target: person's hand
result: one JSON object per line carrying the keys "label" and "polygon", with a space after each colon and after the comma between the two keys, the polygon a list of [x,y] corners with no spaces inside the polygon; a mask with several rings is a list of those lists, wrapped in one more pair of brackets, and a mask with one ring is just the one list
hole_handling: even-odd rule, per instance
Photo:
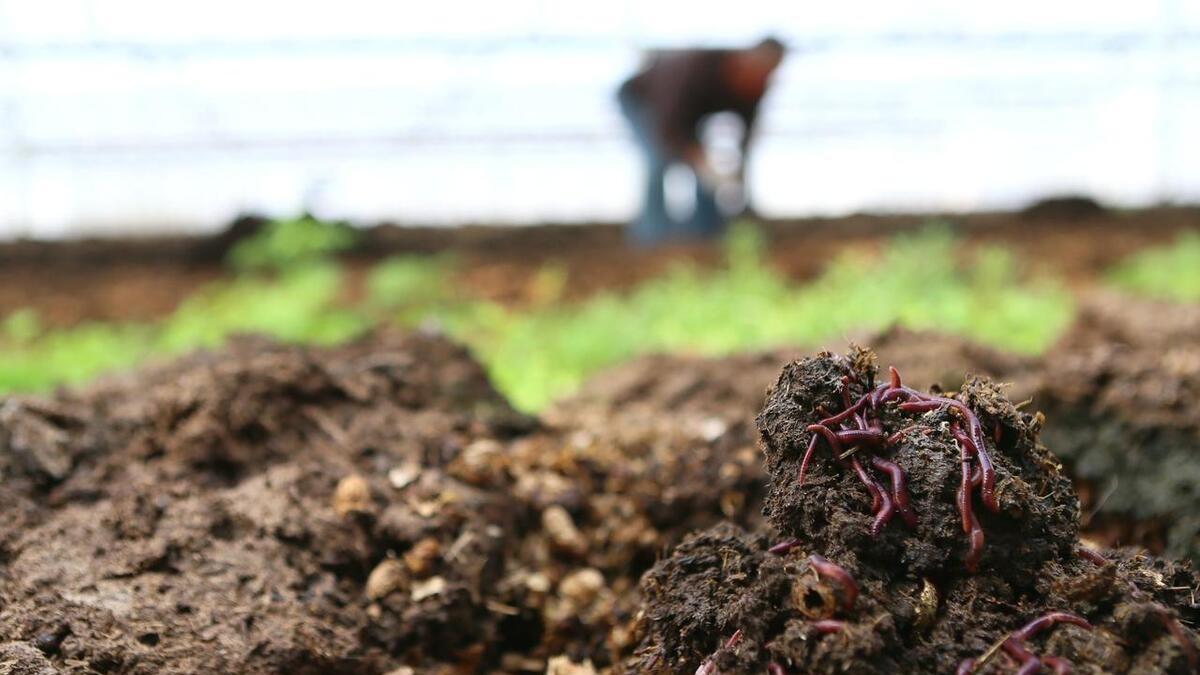
{"label": "person's hand", "polygon": [[716,171],[707,160],[708,159],[702,156],[692,162],[691,165],[696,178],[704,187],[711,191],[715,192],[728,180],[727,176]]}

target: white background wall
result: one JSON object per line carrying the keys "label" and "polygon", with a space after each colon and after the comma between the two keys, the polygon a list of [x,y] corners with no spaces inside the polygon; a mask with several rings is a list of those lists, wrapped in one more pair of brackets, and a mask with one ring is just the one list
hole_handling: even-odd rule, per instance
{"label": "white background wall", "polygon": [[778,216],[864,209],[964,209],[1012,206],[1045,193],[1082,190],[1124,205],[1200,196],[1200,0],[1127,3],[1027,0],[989,4],[948,1],[806,3],[745,0],[708,12],[685,0],[569,3],[554,0],[312,3],[217,0],[184,3],[144,0],[0,0],[0,236],[214,228],[241,209],[288,214],[306,206],[326,216],[418,222],[580,220],[626,218],[635,207],[638,167],[612,99],[612,89],[636,63],[639,47],[748,43],[771,31],[796,46],[769,100],[750,185],[761,211]]}

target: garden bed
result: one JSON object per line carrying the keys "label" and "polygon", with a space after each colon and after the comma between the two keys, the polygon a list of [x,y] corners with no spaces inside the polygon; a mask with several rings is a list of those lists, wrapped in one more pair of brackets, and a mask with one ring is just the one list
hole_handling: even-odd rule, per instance
{"label": "garden bed", "polygon": [[[782,366],[801,353],[780,350],[721,359],[650,355],[608,372],[535,418],[510,408],[467,352],[439,335],[375,333],[339,347],[298,347],[253,338],[46,397],[9,396],[0,405],[0,605],[0,672],[235,672],[589,672],[587,668],[695,672],[711,654],[727,673],[774,663],[789,670],[839,670],[850,658],[861,672],[942,672],[1048,610],[1073,611],[1096,623],[1098,630],[1059,626],[1029,641],[1039,654],[1061,654],[1083,668],[1110,654],[1119,668],[1185,668],[1197,610],[1189,598],[1198,581],[1186,567],[1127,551],[1105,552],[1103,565],[1075,558],[1076,502],[1065,477],[1036,445],[1035,420],[996,398],[1008,450],[996,451],[1003,516],[978,508],[989,542],[974,576],[961,565],[968,538],[956,529],[953,490],[935,478],[958,471],[957,459],[927,463],[950,447],[941,435],[908,451],[912,495],[921,525],[911,533],[897,520],[870,539],[870,498],[823,453],[803,494],[779,490],[795,467],[761,451],[754,419]],[[970,371],[1023,382],[1040,364],[932,334],[896,330],[857,337],[902,370],[908,387],[958,389]],[[798,620],[783,587],[809,579],[819,599],[846,592],[804,566],[814,552],[848,568],[863,588],[853,610]],[[804,499],[826,504],[838,526],[816,532],[799,510]],[[785,557],[766,552],[786,537],[808,537]],[[807,627],[809,620],[843,620],[838,635]],[[687,623],[687,644],[669,642],[667,627]],[[827,407],[839,404],[834,389],[816,394]],[[744,626],[717,617],[754,616]],[[1011,475],[1032,487],[1013,493]],[[926,578],[939,598],[930,611]],[[720,651],[739,627],[742,639]]]}

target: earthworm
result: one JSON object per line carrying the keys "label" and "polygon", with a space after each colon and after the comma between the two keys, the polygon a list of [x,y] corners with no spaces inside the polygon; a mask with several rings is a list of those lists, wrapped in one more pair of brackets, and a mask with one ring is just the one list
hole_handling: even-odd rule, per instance
{"label": "earthworm", "polygon": [[798,484],[802,486],[804,482],[808,467],[812,457],[815,451],[818,438],[817,434],[813,433],[811,439],[803,457],[800,468],[798,478]]}
{"label": "earthworm", "polygon": [[1056,674],[1066,673],[1070,672],[1070,664],[1064,658],[1051,656],[1039,657],[1031,652],[1025,644],[1027,640],[1039,632],[1055,624],[1064,623],[1075,625],[1091,631],[1092,625],[1083,618],[1063,612],[1052,612],[1031,621],[1021,628],[1009,635],[1000,646],[1007,655],[1019,664],[1017,675],[1033,675],[1044,665],[1052,668]]}
{"label": "earthworm", "polygon": [[870,527],[869,534],[875,538],[896,513],[895,506],[891,497],[866,471],[862,466],[857,457],[851,458],[851,464],[860,479],[867,487],[873,498],[873,510],[876,516]]}
{"label": "earthworm", "polygon": [[815,570],[818,576],[835,581],[843,589],[843,609],[848,612],[853,606],[859,592],[858,586],[852,575],[841,566],[831,562],[822,556],[813,553],[808,561],[811,568]]}
{"label": "earthworm", "polygon": [[872,457],[871,463],[874,468],[889,475],[892,483],[892,496],[898,513],[909,527],[916,527],[916,518],[910,507],[910,501],[906,483],[906,476],[902,468],[893,462],[885,460],[879,457]]}
{"label": "earthworm", "polygon": [[831,634],[841,632],[845,627],[845,622],[838,620],[817,620],[810,623],[816,631],[821,634]]}
{"label": "earthworm", "polygon": [[800,545],[800,541],[796,539],[792,539],[776,544],[768,549],[769,553],[777,555],[783,555]]}
{"label": "earthworm", "polygon": [[1082,546],[1076,549],[1076,553],[1077,557],[1092,563],[1098,566],[1104,566],[1108,561],[1102,554],[1089,548]]}
{"label": "earthworm", "polygon": [[806,426],[806,431],[819,434],[826,442],[836,457],[842,455],[842,446],[835,432],[823,425],[817,424]]}

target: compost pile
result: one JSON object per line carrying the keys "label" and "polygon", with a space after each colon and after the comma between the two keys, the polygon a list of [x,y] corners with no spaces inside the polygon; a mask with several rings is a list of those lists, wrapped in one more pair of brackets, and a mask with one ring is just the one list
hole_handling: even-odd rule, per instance
{"label": "compost pile", "polygon": [[1078,502],[1053,455],[1037,441],[1043,417],[1018,410],[989,380],[971,377],[954,397],[907,388],[894,369],[879,383],[872,352],[854,349],[846,358],[825,353],[786,366],[758,417],[770,482],[764,510],[772,527],[751,531],[725,523],[691,537],[644,577],[639,646],[627,665],[636,672],[957,672],[1068,671],[1193,672],[1197,667],[1197,635],[1189,628],[1200,616],[1191,594],[1198,580],[1188,567],[1127,552],[1103,554],[1083,547],[1078,537]]}
{"label": "compost pile", "polygon": [[[867,428],[919,424],[898,444],[837,460],[825,445],[815,446],[803,486],[797,480],[807,425],[863,393],[874,373],[864,361],[822,357],[813,372],[788,369],[790,399],[763,390],[791,355],[780,352],[712,359],[672,356],[645,357],[605,374],[536,419],[513,410],[466,351],[436,334],[378,334],[334,348],[291,346],[254,338],[53,396],[0,398],[0,673],[260,673],[695,672],[697,668],[823,670],[861,656],[853,668],[940,670],[951,661],[982,655],[996,639],[1050,609],[1074,612],[1097,628],[1054,625],[1029,639],[1029,649],[1069,659],[1080,669],[1106,655],[1112,668],[1186,668],[1191,572],[1124,552],[1101,564],[1075,559],[1075,503],[1049,455],[1036,446],[1036,424],[981,381],[967,380],[965,399],[991,434],[999,420],[1002,443],[984,442],[995,465],[996,514],[981,502],[983,478],[970,489],[984,542],[977,575],[963,569],[970,542],[956,507],[960,460],[949,426],[964,421],[943,408],[910,414],[890,400],[864,416]],[[1009,374],[1028,365],[949,338],[892,331],[871,338],[888,360],[905,365],[906,386],[961,381],[968,369]],[[905,525],[889,473],[868,462],[875,455],[904,469],[914,530]],[[881,512],[852,468],[855,459],[887,492],[894,516],[869,535]],[[767,458],[764,466],[754,414],[766,401]],[[859,591],[848,606],[849,588],[836,570],[847,570]]]}
{"label": "compost pile", "polygon": [[[688,532],[728,518],[747,525],[760,518],[762,473],[747,405],[686,387],[671,394],[673,415],[662,415],[662,392],[629,393],[619,406],[586,394],[563,405],[545,422],[517,413],[493,390],[481,368],[463,349],[436,335],[381,335],[336,348],[297,347],[254,339],[51,398],[9,397],[0,408],[0,672],[190,673],[195,672],[379,673],[392,672],[542,672],[556,655],[603,669],[629,647],[640,575]],[[733,382],[733,399],[752,390],[731,366],[711,376]]]}

